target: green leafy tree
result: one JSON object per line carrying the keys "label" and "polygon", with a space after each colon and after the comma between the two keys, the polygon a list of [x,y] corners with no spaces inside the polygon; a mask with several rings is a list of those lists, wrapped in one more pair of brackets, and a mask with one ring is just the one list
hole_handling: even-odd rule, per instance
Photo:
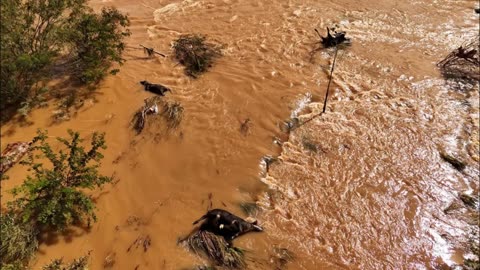
{"label": "green leafy tree", "polygon": [[[16,109],[20,106],[32,106],[29,100],[35,97],[36,90],[41,88],[41,83],[49,79],[52,74],[59,72],[52,69],[62,60],[62,70],[88,84],[95,83],[104,78],[113,62],[122,63],[121,55],[124,48],[123,38],[129,35],[129,31],[124,29],[129,25],[128,18],[114,8],[104,9],[101,14],[95,14],[86,4],[87,0],[1,0],[0,5],[1,22],[0,27],[0,61],[1,67],[0,109]],[[2,113],[2,120],[11,115]]]}
{"label": "green leafy tree", "polygon": [[110,70],[111,63],[115,62],[121,64],[125,61],[120,57],[125,47],[122,38],[131,34],[128,30],[124,30],[129,24],[128,18],[117,10],[113,8],[104,8],[100,14],[87,13],[80,15],[73,24],[76,26],[75,31],[67,31],[67,39],[72,43],[73,49],[76,55],[76,66],[79,79],[85,83],[89,84],[93,84],[97,83],[105,77],[108,73],[113,74],[117,73],[118,69]]}
{"label": "green leafy tree", "polygon": [[[83,139],[81,139],[79,133],[69,130],[70,140],[58,138],[65,148],[56,154],[46,140],[47,134],[38,130],[38,135],[34,138],[35,144],[27,159],[21,163],[28,166],[33,175],[28,176],[24,183],[12,191],[17,198],[11,205],[19,214],[24,222],[33,221],[37,226],[63,230],[69,224],[80,222],[96,220],[95,207],[91,197],[84,193],[85,189],[93,189],[111,181],[113,178],[100,175],[98,169],[103,156],[99,151],[106,148],[104,134],[94,133],[90,143],[91,147],[88,151],[82,145]],[[42,163],[38,163],[37,159],[47,159],[52,166],[45,167]]]}

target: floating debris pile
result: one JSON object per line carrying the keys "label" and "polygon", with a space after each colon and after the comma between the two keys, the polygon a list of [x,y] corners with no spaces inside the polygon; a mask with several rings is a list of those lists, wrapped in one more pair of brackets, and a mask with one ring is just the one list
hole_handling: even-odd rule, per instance
{"label": "floating debris pile", "polygon": [[185,66],[185,70],[186,74],[195,78],[200,74],[206,72],[213,64],[215,58],[221,56],[220,47],[217,45],[206,42],[206,36],[195,34],[181,35],[174,43],[173,47],[175,56],[179,63]]}

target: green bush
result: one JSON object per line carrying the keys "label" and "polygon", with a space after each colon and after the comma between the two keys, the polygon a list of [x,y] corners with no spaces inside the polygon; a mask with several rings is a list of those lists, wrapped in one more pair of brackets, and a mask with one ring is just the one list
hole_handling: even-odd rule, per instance
{"label": "green bush", "polygon": [[1,266],[1,270],[12,269],[22,269],[24,264],[30,259],[38,248],[37,231],[31,222],[23,223],[15,217],[14,213],[8,211],[7,213],[0,215],[0,222],[1,244],[0,248]]}
{"label": "green bush", "polygon": [[67,31],[67,38],[72,44],[73,50],[76,54],[75,60],[77,64],[78,71],[77,75],[81,81],[87,84],[97,83],[105,77],[108,73],[115,74],[119,69],[114,69],[109,72],[111,63],[115,62],[122,64],[124,61],[121,56],[125,46],[123,42],[123,37],[128,36],[131,32],[122,30],[129,25],[129,21],[127,17],[114,8],[104,8],[100,14],[87,13],[83,14],[74,22],[75,30]]}
{"label": "green bush", "polygon": [[[86,6],[87,0],[1,0],[0,5],[0,13],[2,20],[0,27],[1,34],[0,41],[1,71],[0,82],[2,86],[0,90],[0,109],[18,109],[19,106],[35,96],[35,90],[41,88],[43,82],[49,79],[53,73],[58,73],[58,69],[54,71],[53,68],[63,56],[64,63],[61,70],[87,84],[96,83],[106,75],[110,66],[114,62],[122,63],[121,55],[124,48],[123,37],[129,35],[128,30],[123,30],[129,23],[128,18],[114,8],[104,9],[101,14],[95,14]],[[6,120],[6,114],[2,114],[2,120]]]}
{"label": "green bush", "polygon": [[[29,166],[29,170],[34,172],[28,177],[22,185],[13,189],[13,194],[18,198],[10,204],[19,214],[24,222],[32,221],[41,228],[63,229],[73,223],[86,221],[90,224],[91,219],[96,220],[94,210],[95,206],[90,196],[86,195],[82,190],[98,188],[113,178],[100,175],[98,171],[99,163],[103,156],[99,151],[106,148],[104,134],[94,133],[91,142],[91,148],[87,151],[82,145],[83,139],[81,139],[79,133],[69,130],[70,141],[62,138],[58,139],[68,151],[61,150],[56,154],[46,140],[46,133],[39,131],[34,140],[35,144],[32,148],[26,160],[22,161],[22,164]],[[46,167],[41,163],[35,162],[41,158],[48,160],[53,165]]]}

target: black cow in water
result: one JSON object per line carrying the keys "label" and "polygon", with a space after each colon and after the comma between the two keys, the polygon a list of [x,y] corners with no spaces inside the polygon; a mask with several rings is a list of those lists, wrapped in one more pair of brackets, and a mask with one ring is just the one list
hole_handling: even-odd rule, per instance
{"label": "black cow in water", "polygon": [[322,37],[316,28],[315,31],[319,34],[321,38],[321,42],[325,48],[331,47],[345,43],[349,44],[350,43],[350,39],[345,37],[346,33],[347,32],[341,31],[343,32],[338,32],[333,28],[331,29],[327,27],[327,35],[326,37]]}
{"label": "black cow in water", "polygon": [[194,225],[203,220],[205,221],[200,225],[200,230],[205,230],[224,237],[224,238],[231,246],[231,241],[237,237],[244,234],[252,231],[256,231],[258,232],[263,231],[263,228],[258,225],[256,220],[251,223],[222,209],[214,209],[209,211],[204,215],[193,223]]}
{"label": "black cow in water", "polygon": [[166,91],[172,92],[171,89],[159,84],[154,84],[150,83],[147,81],[143,81],[139,82],[143,85],[144,85],[145,90],[159,95],[162,96],[164,96]]}

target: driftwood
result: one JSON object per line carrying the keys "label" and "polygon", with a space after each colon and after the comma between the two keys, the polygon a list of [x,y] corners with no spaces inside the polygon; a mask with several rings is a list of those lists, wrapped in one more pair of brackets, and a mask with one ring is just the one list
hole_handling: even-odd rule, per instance
{"label": "driftwood", "polygon": [[154,48],[143,46],[145,45],[140,44],[141,47],[143,47],[145,53],[150,57],[154,57],[155,54],[157,54],[163,57],[166,57],[166,55],[157,51],[154,50]]}
{"label": "driftwood", "polygon": [[29,151],[30,147],[33,142],[31,141],[29,142],[17,142],[8,144],[4,150],[3,150],[1,155],[0,172],[2,175],[7,171],[14,165],[21,160],[24,155]]}

